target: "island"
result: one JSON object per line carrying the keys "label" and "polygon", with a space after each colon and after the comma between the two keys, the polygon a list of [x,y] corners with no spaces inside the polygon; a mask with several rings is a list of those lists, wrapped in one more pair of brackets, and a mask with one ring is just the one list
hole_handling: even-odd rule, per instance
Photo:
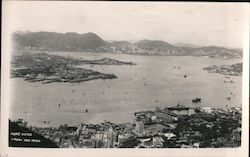
{"label": "island", "polygon": [[11,78],[25,78],[25,80],[32,82],[36,82],[41,81],[44,85],[44,83],[59,82],[69,82],[73,83],[92,80],[97,79],[114,79],[118,77],[114,74],[107,74],[96,71],[90,69],[86,69],[75,66],[86,64],[111,65],[135,65],[135,63],[129,62],[124,62],[108,58],[104,58],[99,60],[92,60],[78,59],[67,56],[65,57],[63,56],[53,55],[45,53],[39,53],[35,54],[25,54],[17,55],[13,56],[11,63]]}
{"label": "island", "polygon": [[211,73],[217,73],[225,75],[240,76],[242,75],[242,63],[236,63],[238,64],[226,65],[213,65],[203,68],[203,70],[206,70]]}

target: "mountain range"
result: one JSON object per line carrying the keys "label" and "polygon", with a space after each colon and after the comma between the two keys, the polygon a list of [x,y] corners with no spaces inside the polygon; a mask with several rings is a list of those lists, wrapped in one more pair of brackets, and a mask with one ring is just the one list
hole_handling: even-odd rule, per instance
{"label": "mountain range", "polygon": [[213,58],[242,58],[242,49],[231,49],[223,47],[214,46],[200,47],[187,46],[177,46],[164,41],[158,40],[141,40],[135,43],[133,43],[126,41],[115,41],[109,42],[104,40],[96,34],[89,32],[91,33],[80,34],[72,32],[66,33],[44,32],[25,32],[17,31],[12,34],[12,41],[14,44],[15,49],[30,50],[55,51],[69,51],[67,52],[76,51],[101,52],[122,53],[126,54],[145,55],[157,55],[180,56],[207,56]]}

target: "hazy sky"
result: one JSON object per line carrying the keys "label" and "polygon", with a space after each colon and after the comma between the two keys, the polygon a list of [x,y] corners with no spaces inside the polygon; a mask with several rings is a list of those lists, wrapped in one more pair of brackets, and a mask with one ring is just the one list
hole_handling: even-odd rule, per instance
{"label": "hazy sky", "polygon": [[213,45],[231,47],[242,47],[243,38],[244,8],[244,3],[239,4],[233,3],[195,3],[143,2],[145,3],[137,2],[57,2],[29,2],[12,2],[4,3],[4,7],[6,7],[7,21],[11,27],[11,30],[34,31],[72,32],[82,33],[91,32],[95,33],[105,40],[120,40],[137,41],[142,39],[163,40],[172,43],[181,42],[202,45]]}

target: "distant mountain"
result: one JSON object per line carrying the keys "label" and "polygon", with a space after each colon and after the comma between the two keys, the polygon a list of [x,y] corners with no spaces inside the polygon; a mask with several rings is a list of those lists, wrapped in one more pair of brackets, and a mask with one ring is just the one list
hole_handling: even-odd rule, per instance
{"label": "distant mountain", "polygon": [[180,47],[184,47],[197,48],[202,47],[199,45],[191,44],[187,43],[183,43],[179,42],[178,43],[174,43],[174,45]]}
{"label": "distant mountain", "polygon": [[129,46],[133,45],[133,44],[127,41],[114,41],[110,43],[110,46],[118,47]]}
{"label": "distant mountain", "polygon": [[142,40],[136,43],[135,44],[140,48],[146,50],[152,50],[156,49],[161,50],[167,50],[176,48],[175,46],[163,41],[157,40]]}
{"label": "distant mountain", "polygon": [[154,55],[184,55],[184,54],[181,48],[175,46],[167,42],[159,40],[141,40],[134,44],[138,47],[141,54]]}
{"label": "distant mountain", "polygon": [[36,32],[32,33],[23,33],[25,34],[15,33],[13,35],[13,41],[16,48],[36,49],[40,50],[57,51],[77,51],[90,50],[94,50],[98,48],[107,44],[105,41],[95,34],[93,33],[80,34],[74,33],[65,33],[43,32]]}
{"label": "distant mountain", "polygon": [[212,46],[208,46],[210,47],[203,47],[199,49],[201,50],[198,50],[204,52],[205,55],[207,55],[212,58],[233,58],[238,57],[238,58],[242,57],[240,55],[240,51],[234,50],[235,49],[230,49],[222,47]]}
{"label": "distant mountain", "polygon": [[14,44],[17,49],[21,49],[53,51],[82,51],[101,52],[122,53],[126,54],[143,55],[157,55],[180,56],[207,56],[213,58],[242,58],[242,49],[230,49],[222,47],[213,46],[203,47],[197,47],[185,45],[179,46],[173,45],[167,42],[159,40],[142,40],[135,43],[131,43],[127,41],[115,41],[109,42],[105,41],[97,35],[93,33],[80,34],[74,33],[66,33],[44,32],[14,32],[13,35],[13,40]]}

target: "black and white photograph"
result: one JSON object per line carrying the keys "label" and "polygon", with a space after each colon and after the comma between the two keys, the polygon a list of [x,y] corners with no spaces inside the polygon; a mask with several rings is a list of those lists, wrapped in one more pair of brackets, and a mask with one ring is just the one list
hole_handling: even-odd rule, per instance
{"label": "black and white photograph", "polygon": [[248,128],[248,110],[249,106],[248,95],[248,80],[249,54],[245,47],[249,46],[249,38],[246,31],[249,26],[249,4],[244,3],[152,2],[115,2],[43,1],[13,1],[3,3],[4,12],[7,18],[3,21],[5,45],[2,54],[5,59],[2,68],[5,73],[1,76],[7,78],[8,82],[2,82],[2,103],[2,123],[7,124],[6,130],[7,148],[48,148],[60,150],[80,150],[97,149],[122,150],[126,148],[140,150],[150,149],[155,150],[199,150],[208,149],[212,151],[225,148],[238,150],[245,149],[249,132],[245,132]]}

